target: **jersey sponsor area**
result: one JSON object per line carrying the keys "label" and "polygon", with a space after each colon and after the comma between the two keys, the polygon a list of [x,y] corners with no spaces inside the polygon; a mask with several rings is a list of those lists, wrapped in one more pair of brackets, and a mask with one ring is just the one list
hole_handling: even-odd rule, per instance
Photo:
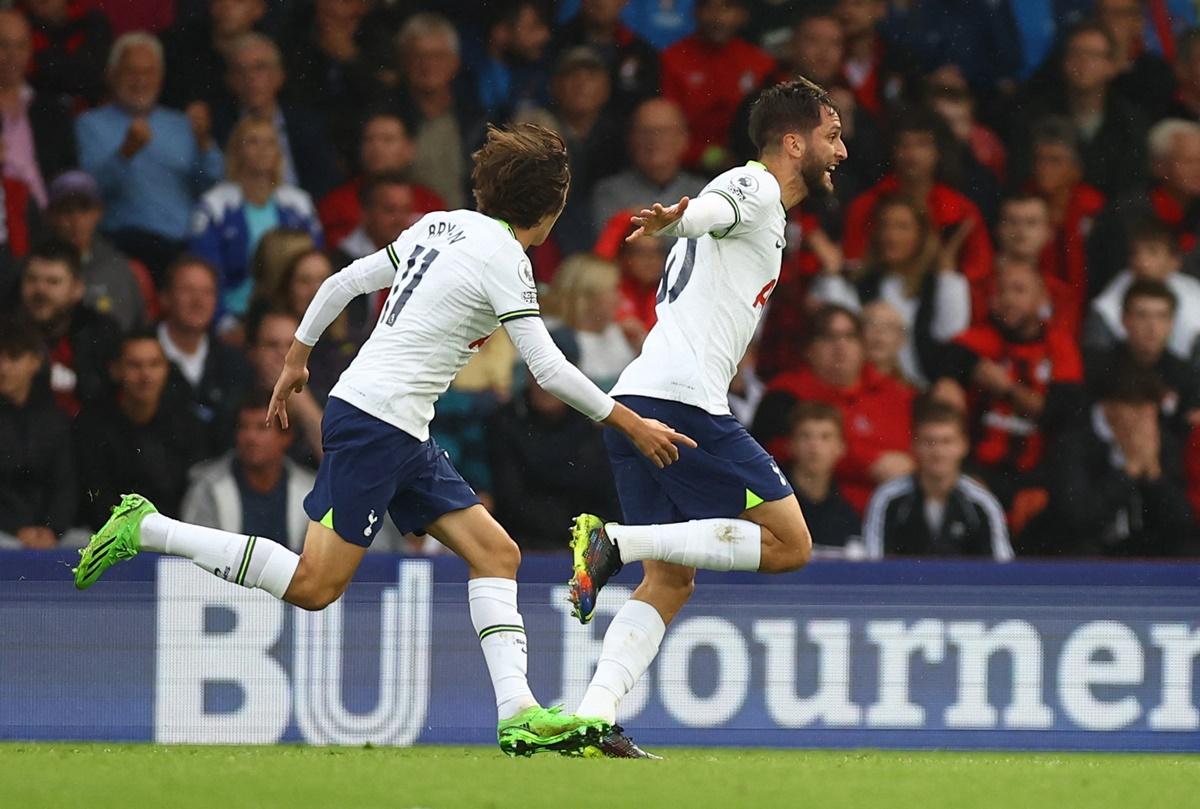
{"label": "jersey sponsor area", "polygon": [[[1200,615],[1200,564],[1152,564],[891,562],[876,564],[820,562],[801,574],[769,578],[748,574],[702,575],[696,597],[667,633],[658,660],[623,704],[619,719],[648,744],[1182,750],[1200,748]],[[200,574],[187,561],[141,557],[115,570],[100,586],[72,598],[59,561],[32,553],[2,552],[0,564],[0,738],[139,740],[167,742],[336,744],[495,743],[494,707],[468,614],[464,567],[457,559],[419,560],[369,555],[345,598],[321,613],[308,613]],[[543,703],[577,703],[598,657],[606,624],[637,580],[627,571],[602,593],[597,621],[582,627],[568,614],[561,559],[528,559],[520,594],[531,646],[530,681]]]}

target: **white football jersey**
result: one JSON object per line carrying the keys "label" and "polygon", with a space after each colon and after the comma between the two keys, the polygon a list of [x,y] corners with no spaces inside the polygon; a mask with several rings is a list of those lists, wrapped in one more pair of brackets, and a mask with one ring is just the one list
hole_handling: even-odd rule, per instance
{"label": "white football jersey", "polygon": [[780,275],[786,219],[778,181],[761,163],[753,162],[721,174],[706,186],[700,195],[717,194],[733,207],[733,224],[694,238],[678,238],[668,256],[657,297],[657,322],[647,336],[641,354],[623,372],[611,395],[639,395],[681,402],[717,415],[729,414],[728,391],[738,365],[754,337],[760,317]]}
{"label": "white football jersey", "polygon": [[421,440],[427,440],[436,400],[445,392],[460,369],[501,324],[513,319],[541,314],[530,261],[506,224],[478,212],[458,210],[426,214],[385,250],[359,260],[380,266],[354,270],[395,274],[393,283],[373,332],[329,393]]}

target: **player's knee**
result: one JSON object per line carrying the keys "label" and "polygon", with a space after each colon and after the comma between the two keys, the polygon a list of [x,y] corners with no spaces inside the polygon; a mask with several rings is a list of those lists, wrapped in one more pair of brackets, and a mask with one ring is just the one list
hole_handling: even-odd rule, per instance
{"label": "player's knee", "polygon": [[511,578],[515,578],[521,562],[522,557],[520,549],[514,540],[506,535],[496,537],[490,541],[482,554],[483,558],[477,562],[469,561],[473,568],[478,568],[484,575]]}

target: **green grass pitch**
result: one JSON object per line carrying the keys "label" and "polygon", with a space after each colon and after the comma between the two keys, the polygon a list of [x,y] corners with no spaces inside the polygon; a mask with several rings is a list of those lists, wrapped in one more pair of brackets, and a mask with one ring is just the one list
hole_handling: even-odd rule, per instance
{"label": "green grass pitch", "polygon": [[430,747],[408,748],[213,747],[58,743],[0,743],[0,806],[27,809],[189,808],[319,809],[591,809],[595,807],[714,809],[753,808],[956,809],[1075,809],[1182,807],[1200,805],[1200,756],[848,751],[661,750],[668,759],[662,762],[582,760],[543,755],[528,759],[506,759],[494,748]]}

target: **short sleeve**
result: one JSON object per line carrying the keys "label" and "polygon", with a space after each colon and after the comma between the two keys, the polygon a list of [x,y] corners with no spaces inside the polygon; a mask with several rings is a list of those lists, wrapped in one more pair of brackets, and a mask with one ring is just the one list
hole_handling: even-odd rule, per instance
{"label": "short sleeve", "polygon": [[483,291],[501,324],[523,317],[540,316],[540,309],[532,267],[529,258],[515,244],[512,249],[505,248],[499,249],[485,267],[482,278]]}
{"label": "short sleeve", "polygon": [[710,234],[715,238],[720,239],[757,230],[765,224],[771,205],[780,205],[778,194],[774,193],[775,181],[767,172],[748,166],[727,172],[713,180],[701,193],[718,195],[726,200],[734,210],[734,224]]}

